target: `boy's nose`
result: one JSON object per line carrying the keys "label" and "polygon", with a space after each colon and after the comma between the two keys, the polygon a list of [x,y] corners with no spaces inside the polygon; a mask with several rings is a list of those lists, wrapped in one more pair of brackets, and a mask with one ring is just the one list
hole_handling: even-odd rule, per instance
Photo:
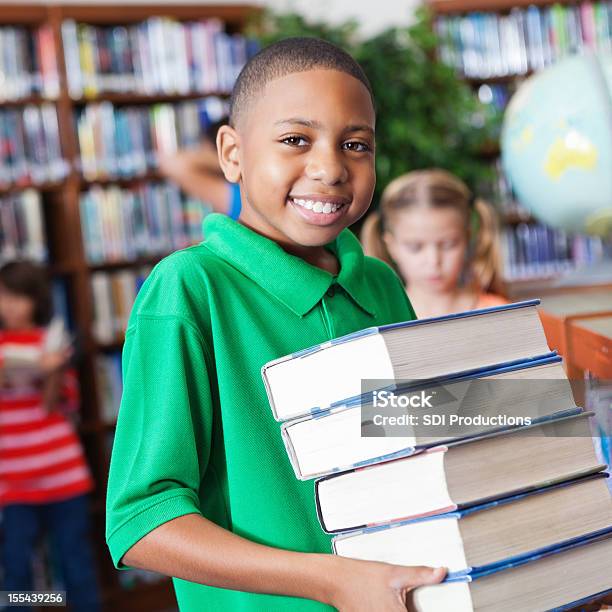
{"label": "boy's nose", "polygon": [[306,168],[306,173],[308,178],[319,181],[327,185],[332,185],[345,182],[348,178],[348,171],[342,159],[340,152],[325,151],[313,152],[308,161]]}

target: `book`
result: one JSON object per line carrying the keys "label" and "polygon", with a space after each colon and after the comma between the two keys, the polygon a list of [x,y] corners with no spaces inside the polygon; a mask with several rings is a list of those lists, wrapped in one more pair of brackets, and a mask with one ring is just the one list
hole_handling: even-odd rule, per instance
{"label": "book", "polygon": [[503,277],[507,280],[527,280],[537,278],[553,278],[566,274],[571,271],[592,266],[610,258],[609,247],[601,237],[567,233],[561,230],[552,228],[542,224],[522,222],[516,225],[506,226],[502,231],[501,240],[503,263]]}
{"label": "book", "polygon": [[220,119],[227,110],[227,101],[213,96],[199,100],[184,101],[175,104],[133,105],[119,106],[107,101],[85,104],[75,112],[80,157],[78,166],[86,180],[114,177],[123,178],[137,177],[158,169],[157,155],[174,153],[178,148],[189,148],[199,144],[203,127]]}
{"label": "book", "polygon": [[487,14],[477,11],[461,15],[440,15],[435,20],[440,58],[466,77],[485,79],[510,75],[520,75],[543,68],[571,53],[578,53],[588,49],[604,52],[608,51],[611,45],[610,24],[610,3],[603,0],[598,2],[584,2],[577,6],[566,6],[559,4],[548,6],[531,6],[512,9],[509,14]]}
{"label": "book", "polygon": [[411,395],[421,388],[426,394],[437,398],[432,409],[398,411],[418,415],[421,421],[424,414],[431,413],[444,417],[446,424],[437,426],[422,424],[392,428],[378,436],[363,436],[364,428],[371,424],[370,415],[373,411],[378,413],[380,422],[383,415],[390,412],[387,397],[382,407],[374,409],[371,401],[348,406],[341,406],[316,415],[294,419],[282,424],[281,432],[296,478],[303,480],[415,453],[421,449],[457,439],[471,437],[505,427],[532,423],[545,418],[576,410],[571,388],[563,370],[560,357],[553,353],[547,357],[532,361],[498,366],[489,370],[460,373],[446,379],[423,382],[416,387],[394,392],[394,400],[400,402],[403,394]]}
{"label": "book", "polygon": [[493,366],[497,364],[549,355],[549,350],[536,308],[538,301],[533,300],[492,308],[369,328],[325,343],[270,362],[263,366],[262,373],[272,411],[278,421],[314,413],[360,398],[374,389],[361,389],[371,384],[380,389],[379,381],[387,381],[387,386],[398,380],[404,382],[446,376],[461,370],[469,370]]}
{"label": "book", "polygon": [[58,181],[64,178],[69,170],[69,165],[62,156],[56,110],[54,104],[44,103],[39,105],[29,104],[19,108],[0,108],[0,131],[2,146],[0,150],[0,187],[25,186]]}
{"label": "book", "polygon": [[147,181],[127,188],[115,186],[103,187],[95,185],[80,194],[80,216],[83,241],[87,260],[91,264],[132,261],[141,257],[162,256],[175,250],[185,248],[202,240],[202,220],[211,210],[206,204],[184,196],[177,186],[169,182],[151,182]]}
{"label": "book", "polygon": [[148,266],[144,266],[138,270],[130,269],[111,273],[100,271],[94,272],[91,276],[91,281],[94,309],[93,335],[97,342],[107,344],[122,340],[126,331],[130,313],[140,287],[152,269]]}
{"label": "book", "polygon": [[119,410],[123,386],[122,381],[121,356],[120,352],[113,352],[109,354],[100,354],[96,356],[95,362],[97,382],[98,398],[102,416],[104,421],[108,423],[112,423],[116,420]]}
{"label": "book", "polygon": [[217,19],[180,22],[167,17],[151,17],[141,22],[125,26],[113,25],[94,25],[67,20],[62,22],[62,38],[66,60],[69,94],[75,99],[91,97],[106,92],[183,95],[194,93],[229,93],[239,71],[256,49],[255,45],[241,35],[225,33],[223,22]]}
{"label": "book", "polygon": [[464,510],[410,521],[402,521],[340,535],[332,538],[333,553],[347,557],[410,566],[445,566],[451,576],[478,572],[547,551],[582,538],[612,529],[612,505],[606,482],[606,474],[597,474],[512,497],[505,498]]}
{"label": "book", "polygon": [[591,602],[612,591],[612,537],[608,534],[601,537],[589,538],[519,562],[480,573],[461,577],[454,581],[448,581],[438,585],[420,587],[411,592],[411,608],[417,612],[437,612],[441,610],[452,610],[456,612],[515,612],[519,610],[569,610]]}
{"label": "book", "polygon": [[315,480],[316,507],[322,528],[330,534],[405,519],[448,512],[601,471],[605,467],[598,462],[594,451],[588,419],[592,413],[584,413],[522,428],[495,433],[475,439],[433,448],[411,457],[397,459]]}
{"label": "book", "polygon": [[0,73],[2,77],[2,87],[0,91],[0,102],[9,101],[15,101],[32,96],[41,96],[47,98],[57,97],[59,93],[59,79],[52,25],[44,24],[39,27],[31,28],[8,26],[0,26]]}
{"label": "book", "polygon": [[20,192],[10,193],[4,197],[0,197],[0,262],[21,258],[29,259],[41,263],[47,261],[48,253],[41,196],[39,191],[32,189],[27,189]]}

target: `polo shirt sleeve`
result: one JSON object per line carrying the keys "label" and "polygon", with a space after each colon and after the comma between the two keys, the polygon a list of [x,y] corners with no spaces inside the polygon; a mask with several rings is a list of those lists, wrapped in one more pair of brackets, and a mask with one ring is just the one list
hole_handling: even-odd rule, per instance
{"label": "polo shirt sleeve", "polygon": [[123,353],[124,388],[113,447],[107,493],[107,516],[106,539],[116,568],[127,569],[121,562],[122,556],[140,539],[163,523],[186,514],[200,513],[198,490],[209,459],[212,418],[212,406],[205,345],[200,333],[191,321],[180,316],[159,316],[137,314],[130,322]]}

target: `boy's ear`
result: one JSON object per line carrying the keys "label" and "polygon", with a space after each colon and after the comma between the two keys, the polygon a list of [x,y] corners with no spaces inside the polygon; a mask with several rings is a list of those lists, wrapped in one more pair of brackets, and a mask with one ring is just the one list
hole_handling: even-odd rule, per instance
{"label": "boy's ear", "polygon": [[239,153],[239,136],[235,129],[228,125],[224,125],[219,128],[216,139],[216,144],[220,166],[227,181],[234,183],[238,183],[241,177],[241,173]]}

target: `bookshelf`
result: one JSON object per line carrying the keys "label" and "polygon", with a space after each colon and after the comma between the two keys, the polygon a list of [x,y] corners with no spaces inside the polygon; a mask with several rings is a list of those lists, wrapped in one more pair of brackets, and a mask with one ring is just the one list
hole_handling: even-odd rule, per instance
{"label": "bookshelf", "polygon": [[[43,134],[45,144],[57,137],[60,161],[64,160],[63,174],[34,179],[25,172],[15,180],[0,175],[0,202],[8,198],[19,199],[27,192],[29,211],[39,203],[44,236],[37,239],[48,252],[38,258],[46,261],[52,278],[62,281],[73,326],[78,331],[79,369],[83,400],[80,432],[96,484],[92,500],[93,537],[104,609],[150,611],[170,609],[176,603],[170,580],[114,570],[104,541],[104,500],[115,419],[100,402],[103,380],[99,362],[116,369],[123,341],[120,331],[104,339],[95,336],[96,301],[92,289],[92,280],[101,275],[121,276],[124,291],[130,277],[143,276],[161,258],[190,239],[190,235],[182,235],[168,243],[151,252],[135,251],[94,259],[82,232],[84,194],[93,191],[104,196],[109,193],[129,200],[137,190],[162,181],[153,161],[156,149],[142,149],[147,162],[133,175],[121,171],[126,160],[117,158],[117,172],[83,173],[80,162],[84,141],[77,129],[77,117],[95,104],[117,113],[128,112],[146,122],[149,109],[158,108],[157,117],[181,112],[192,117],[201,101],[214,98],[227,100],[230,84],[249,50],[239,34],[255,9],[248,5],[209,5],[149,4],[138,5],[0,4],[0,28],[11,29],[11,37],[31,36],[35,66],[43,84],[19,73],[15,65],[15,95],[0,94],[0,121],[27,112],[29,118],[44,109],[57,117],[57,130],[50,135]],[[154,27],[158,34],[170,31],[187,39],[186,31],[208,45],[206,29],[227,33],[213,50],[217,84],[209,82],[200,87],[196,80],[212,73],[209,66],[198,65],[193,53],[185,64],[189,68],[180,85],[170,82],[180,71],[167,70],[162,76],[166,81],[128,90],[122,84],[121,71],[129,65],[133,68],[133,81],[137,83],[133,46],[128,57],[111,47],[84,47],[86,53],[94,48],[98,53],[93,76],[87,70],[80,75],[108,85],[115,74],[114,87],[85,88],[81,95],[75,95],[75,48],[66,48],[68,28],[82,36],[95,35],[96,46],[114,35],[147,36]],[[5,232],[0,232],[0,260],[31,253],[25,247],[36,240],[26,231],[16,252],[14,245],[7,246]],[[141,39],[140,53],[154,53]],[[173,192],[174,206],[186,205]],[[152,236],[140,233],[141,245]],[[30,217],[18,211],[16,220]],[[169,59],[179,66],[181,56]],[[81,48],[77,47],[76,60],[79,64]],[[176,146],[185,144],[177,135]],[[7,163],[0,158],[0,168]],[[135,295],[136,283],[130,288]]]}
{"label": "bookshelf", "polygon": [[[434,29],[440,37],[439,54],[441,60],[455,68],[458,75],[477,91],[480,99],[503,110],[512,94],[524,79],[564,57],[588,49],[606,52],[612,51],[612,3],[608,0],[427,0],[433,16]],[[491,198],[499,205],[502,221],[502,248],[505,267],[505,293],[511,298],[542,289],[546,292],[568,290],[567,283],[559,282],[567,274],[612,257],[612,244],[598,238],[579,235],[570,236],[539,223],[516,202],[510,186],[503,175],[499,158],[500,152],[498,143],[491,143],[483,153],[483,158],[495,164],[496,181]],[[576,291],[582,291],[583,286],[576,286]]]}

